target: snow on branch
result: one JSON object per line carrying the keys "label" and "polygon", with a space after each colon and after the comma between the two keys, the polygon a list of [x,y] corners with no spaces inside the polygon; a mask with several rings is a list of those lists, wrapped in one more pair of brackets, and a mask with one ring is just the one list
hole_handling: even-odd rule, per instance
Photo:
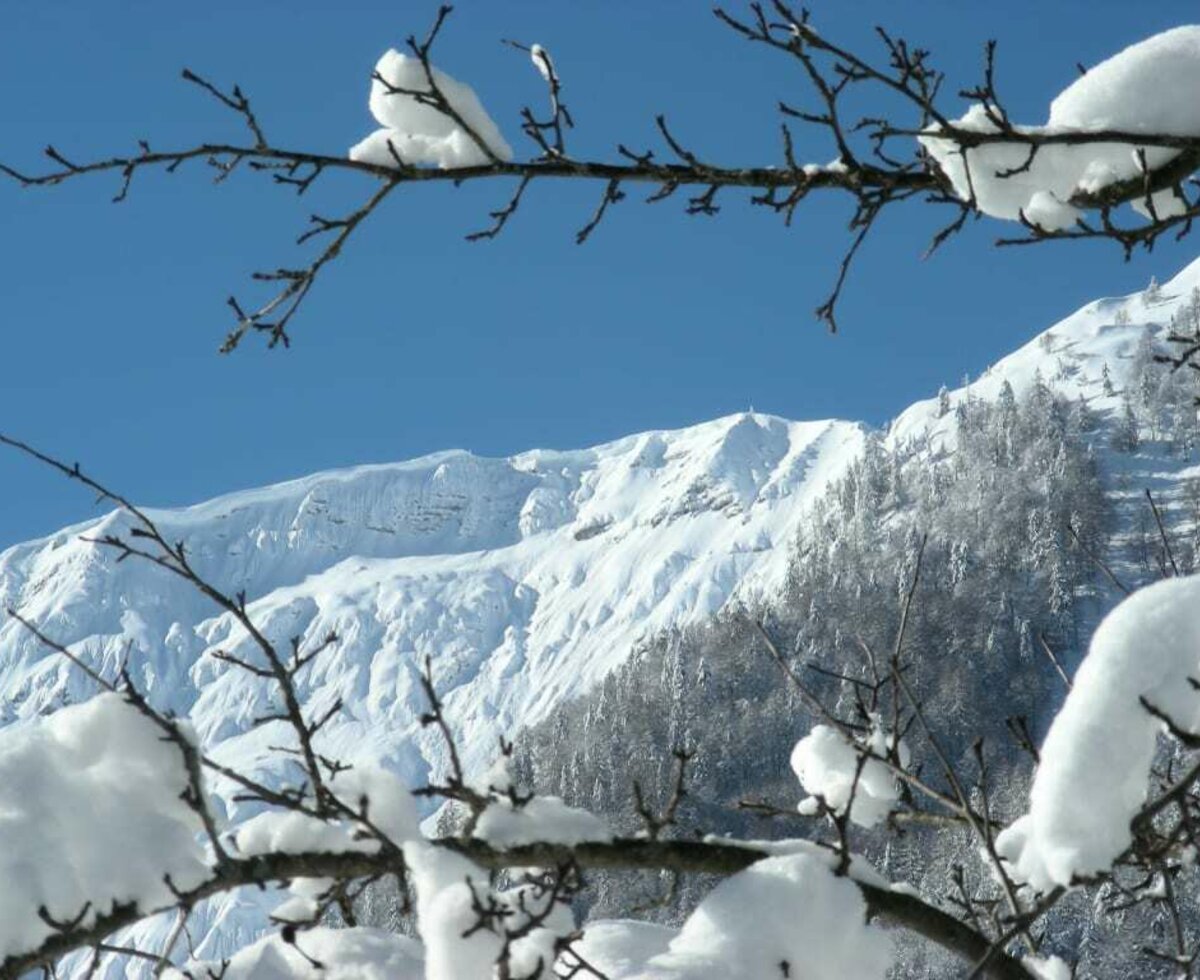
{"label": "snow on branch", "polygon": [[0,908],[0,963],[28,952],[59,932],[91,929],[100,918],[125,905],[148,909],[174,904],[174,890],[192,890],[207,877],[201,821],[186,799],[192,787],[180,752],[161,736],[159,728],[117,694],[103,693],[85,704],[64,708],[43,721],[9,733],[0,742]]}
{"label": "snow on branch", "polygon": [[900,796],[900,784],[887,765],[880,760],[896,752],[900,766],[907,766],[909,752],[904,742],[893,744],[893,737],[875,727],[861,741],[849,742],[837,731],[829,726],[817,725],[795,746],[791,759],[792,768],[810,797],[801,802],[801,812],[816,813],[822,804],[838,815],[848,812],[851,822],[866,828],[874,827],[886,818],[895,808]]}
{"label": "snow on branch", "polygon": [[1200,132],[1200,112],[1190,94],[1200,85],[1200,26],[1171,29],[1134,45],[1089,70],[1052,101],[1045,126],[1019,126],[1012,123],[998,101],[993,82],[974,93],[979,99],[964,116],[950,123],[935,123],[920,141],[952,183],[957,194],[990,216],[1023,222],[1034,231],[1088,233],[1085,210],[1126,201],[1153,224],[1185,215],[1193,205],[1182,185],[1200,163],[1196,137]]}
{"label": "snow on branch", "polygon": [[[1123,601],[1098,627],[1066,701],[1053,723],[1041,749],[1041,761],[1030,795],[1030,810],[1000,835],[996,845],[1018,879],[1044,893],[1107,872],[1129,849],[1170,847],[1178,833],[1191,837],[1188,826],[1200,764],[1191,767],[1149,803],[1151,766],[1159,733],[1165,731],[1190,748],[1200,747],[1200,614],[1200,577],[1170,578],[1142,589]],[[1175,827],[1155,827],[1154,818],[1178,808]]]}
{"label": "snow on branch", "polygon": [[[619,143],[612,160],[583,159],[570,154],[565,133],[576,124],[563,100],[561,70],[541,43],[503,42],[527,53],[549,92],[548,116],[523,108],[520,126],[536,153],[519,160],[472,87],[433,64],[434,51],[452,8],[442,6],[425,38],[408,37],[406,52],[386,51],[373,72],[368,104],[380,127],[345,154],[283,147],[271,141],[245,93],[237,85],[228,91],[189,70],[182,77],[239,117],[249,141],[215,140],[163,151],[140,139],[133,154],[76,162],[52,146],[44,151],[52,167],[36,174],[0,163],[0,172],[26,187],[47,187],[90,174],[115,173],[121,180],[114,200],[123,201],[139,171],[205,164],[219,183],[246,169],[302,196],[328,171],[351,171],[377,184],[360,207],[340,217],[314,214],[297,242],[325,242],[313,259],[257,272],[252,277],[273,291],[260,301],[227,300],[236,321],[220,349],[231,352],[250,333],[262,334],[270,346],[289,344],[291,323],[320,274],[340,253],[358,228],[396,189],[431,181],[514,180],[514,193],[469,240],[494,239],[512,218],[532,182],[546,178],[592,181],[601,187],[598,207],[575,237],[583,244],[630,185],[649,185],[648,203],[666,200],[685,187],[684,209],[689,215],[716,216],[725,190],[747,189],[750,204],[770,209],[790,225],[809,194],[831,190],[854,202],[849,240],[829,295],[815,310],[818,318],[836,330],[837,304],[854,258],[882,213],[913,198],[948,208],[952,216],[931,241],[931,251],[962,230],[969,216],[983,214],[1023,225],[1022,235],[1000,239],[1001,245],[1096,237],[1114,240],[1127,252],[1168,232],[1186,235],[1200,209],[1192,174],[1200,163],[1200,120],[1189,94],[1200,80],[1200,27],[1181,27],[1138,43],[1089,71],[1054,100],[1045,126],[1012,123],[998,91],[995,43],[986,45],[983,82],[960,93],[975,104],[957,119],[943,109],[945,79],[928,52],[878,28],[881,59],[861,55],[820,34],[805,12],[776,0],[750,4],[744,18],[718,7],[715,15],[739,37],[792,59],[810,92],[811,105],[780,103],[779,159],[732,167],[711,162],[674,134],[661,113],[655,118],[663,146],[639,151]],[[848,105],[865,99],[872,108],[866,117]],[[1137,212],[1131,220],[1121,215],[1124,203]]]}

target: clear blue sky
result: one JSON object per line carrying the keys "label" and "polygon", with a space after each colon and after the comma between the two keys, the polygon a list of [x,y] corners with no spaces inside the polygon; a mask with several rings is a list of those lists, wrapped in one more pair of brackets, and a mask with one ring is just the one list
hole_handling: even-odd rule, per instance
{"label": "clear blue sky", "polygon": [[[370,190],[365,182],[331,178],[301,202],[247,173],[216,189],[199,168],[139,180],[126,204],[112,206],[113,179],[96,179],[36,193],[0,183],[4,249],[0,270],[0,429],[75,461],[147,504],[179,504],[328,467],[403,458],[451,446],[501,455],[535,446],[580,446],[649,428],[679,426],[749,407],[795,418],[844,417],[881,423],[913,400],[980,369],[1083,301],[1166,277],[1196,254],[1198,238],[1125,264],[1111,246],[992,250],[997,225],[982,221],[931,261],[919,257],[941,214],[915,206],[885,222],[865,250],[844,299],[841,334],[832,338],[811,319],[844,247],[845,202],[812,201],[792,229],[729,194],[717,220],[687,218],[672,202],[646,208],[630,196],[582,249],[571,238],[594,206],[599,187],[535,186],[502,239],[472,246],[461,239],[507,198],[506,185],[426,188],[396,195],[323,278],[294,328],[293,350],[265,352],[256,343],[228,358],[214,352],[229,323],[224,298],[246,290],[248,272],[296,262],[292,240],[311,210],[334,214]],[[0,158],[31,168],[48,141],[76,159],[131,149],[140,137],[159,147],[241,135],[236,120],[178,79],[183,66],[248,90],[273,141],[339,153],[374,127],[366,109],[367,78],[380,52],[430,23],[433,0],[207,0],[5,0],[0,41]],[[775,100],[806,98],[798,67],[732,37],[700,2],[469,2],[460,3],[441,42],[439,64],[474,85],[515,146],[519,106],[542,97],[539,77],[500,37],[542,42],[555,54],[578,124],[572,149],[579,155],[610,155],[616,143],[654,146],[653,115],[660,110],[701,153],[730,164],[777,161]],[[932,49],[956,90],[976,81],[984,39],[1000,41],[1000,83],[1015,116],[1041,122],[1050,98],[1076,76],[1075,62],[1093,63],[1136,39],[1195,17],[1193,2],[821,2],[812,10],[819,29],[865,50],[876,22]],[[10,454],[0,454],[0,547],[90,515],[92,503],[77,489]],[[801,155],[822,162],[830,147],[805,143]]]}

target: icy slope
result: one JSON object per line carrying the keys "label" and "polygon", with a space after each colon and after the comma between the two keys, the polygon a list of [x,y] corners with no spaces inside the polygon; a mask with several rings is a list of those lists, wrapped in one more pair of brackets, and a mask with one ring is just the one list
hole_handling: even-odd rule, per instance
{"label": "icy slope", "polygon": [[[747,413],[672,432],[651,432],[575,453],[536,451],[501,460],[452,451],[401,464],[355,468],[229,496],[188,509],[152,513],[169,540],[183,540],[201,573],[230,593],[244,589],[256,621],[277,641],[338,633],[338,645],[302,676],[303,694],[317,710],[341,696],[348,709],[327,731],[325,747],[341,757],[375,756],[418,784],[440,751],[416,723],[424,704],[416,675],[428,654],[472,767],[489,762],[498,737],[542,716],[558,701],[584,690],[629,654],[637,639],[648,631],[702,617],[720,608],[736,591],[769,588],[783,573],[787,542],[806,503],[861,449],[862,428],[843,422],[794,423]],[[261,748],[280,739],[270,727],[250,731],[250,721],[266,709],[267,687],[205,653],[218,648],[237,653],[244,638],[200,596],[149,565],[126,561],[85,540],[120,528],[125,518],[113,514],[0,554],[0,598],[111,676],[126,653],[156,703],[190,715],[205,741],[227,760],[252,769]],[[12,620],[0,625],[0,721],[11,721],[91,696],[91,683],[44,650]]]}

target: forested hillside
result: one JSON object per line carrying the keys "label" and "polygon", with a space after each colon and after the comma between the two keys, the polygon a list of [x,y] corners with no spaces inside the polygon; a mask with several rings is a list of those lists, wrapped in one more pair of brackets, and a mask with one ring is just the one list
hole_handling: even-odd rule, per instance
{"label": "forested hillside", "polygon": [[[1167,330],[1200,316],[1200,292],[1171,306],[1156,285],[1136,302],[1166,306],[1167,322],[1132,328],[1122,306],[1112,325],[1127,336],[1125,347],[1087,373],[1051,330],[1037,342],[1041,363],[1014,385],[1002,373],[927,405],[925,428],[909,423],[867,438],[862,454],[813,506],[792,542],[786,587],[758,602],[727,607],[706,623],[660,633],[586,698],[564,704],[518,740],[519,772],[531,785],[608,816],[628,833],[641,828],[632,785],[672,787],[676,748],[692,752],[677,824],[664,832],[684,836],[700,828],[743,837],[807,836],[822,825],[795,810],[804,793],[787,765],[796,740],[821,719],[773,657],[772,643],[801,682],[827,705],[855,715],[864,735],[899,724],[920,771],[939,779],[939,760],[909,703],[871,700],[879,660],[890,652],[919,559],[920,568],[906,630],[907,676],[941,751],[962,771],[987,766],[990,810],[1002,821],[1022,812],[1035,753],[1096,622],[1129,588],[1195,566],[1200,495],[1194,380],[1159,363]],[[855,828],[856,842],[891,877],[940,896],[953,893],[957,865],[976,844],[967,828],[955,829],[903,808],[891,819],[908,832],[892,835]],[[595,911],[620,916],[643,904],[673,922],[705,892],[707,882],[645,878],[637,891],[602,880]],[[923,802],[906,786],[902,795],[909,805]],[[1061,929],[1064,944],[1079,936],[1069,928]]]}

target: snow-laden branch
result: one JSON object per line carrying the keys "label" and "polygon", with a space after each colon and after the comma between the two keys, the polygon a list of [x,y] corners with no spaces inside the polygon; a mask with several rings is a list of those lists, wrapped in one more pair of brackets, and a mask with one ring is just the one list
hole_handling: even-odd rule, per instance
{"label": "snow-laden branch", "polygon": [[[915,197],[951,208],[952,217],[932,241],[931,251],[963,228],[969,215],[981,213],[1024,225],[1021,235],[1000,239],[1006,244],[1089,237],[1112,238],[1128,251],[1169,231],[1186,234],[1200,210],[1191,175],[1200,162],[1200,118],[1187,94],[1200,82],[1200,27],[1179,28],[1139,43],[1092,69],[1054,100],[1045,126],[1013,124],[997,90],[994,43],[987,46],[983,83],[962,93],[976,104],[956,120],[941,107],[944,76],[933,67],[929,53],[879,29],[884,59],[877,63],[825,37],[811,25],[807,13],[775,0],[768,5],[752,2],[744,19],[718,7],[718,18],[744,39],[792,58],[809,87],[816,108],[780,104],[780,159],[737,167],[712,162],[670,129],[664,116],[656,116],[662,149],[638,151],[619,143],[613,159],[581,159],[570,154],[565,133],[576,124],[564,101],[561,70],[542,45],[505,42],[525,52],[550,92],[550,114],[544,119],[527,107],[521,112],[521,128],[537,152],[531,159],[519,160],[474,89],[433,64],[433,51],[451,8],[441,7],[425,39],[408,38],[407,52],[387,51],[372,73],[369,106],[380,127],[345,154],[283,147],[271,141],[242,89],[227,91],[189,70],[183,76],[240,118],[250,139],[244,143],[219,140],[164,151],[138,140],[136,153],[80,162],[49,146],[50,169],[34,173],[0,163],[0,172],[26,187],[47,187],[90,174],[115,173],[121,180],[115,200],[125,199],[138,172],[158,168],[173,172],[192,162],[205,163],[220,182],[242,169],[266,175],[276,184],[305,195],[325,172],[346,170],[380,182],[359,208],[343,216],[314,215],[298,242],[322,240],[325,247],[309,262],[256,272],[253,279],[273,284],[275,292],[256,305],[229,298],[236,322],[220,349],[230,351],[250,332],[263,334],[270,345],[288,344],[290,323],[324,268],[339,255],[357,229],[397,188],[424,183],[510,179],[517,185],[507,204],[491,212],[492,225],[466,236],[475,241],[497,237],[535,182],[563,178],[600,184],[599,205],[575,237],[584,243],[628,185],[651,185],[648,202],[662,201],[689,187],[684,210],[691,215],[718,215],[718,195],[730,188],[751,190],[750,203],[771,209],[790,224],[810,193],[834,191],[854,201],[850,239],[830,295],[816,310],[819,318],[835,329],[837,304],[851,264],[881,213]],[[865,95],[880,107],[862,119],[846,104]],[[1141,215],[1127,222],[1118,211],[1127,202]]]}
{"label": "snow-laden branch", "polygon": [[[1150,771],[1159,732],[1166,731],[1193,746],[1200,745],[1200,681],[1200,577],[1168,579],[1132,594],[1099,625],[1065,703],[1054,720],[1041,751],[1041,762],[1030,795],[1030,811],[999,836],[997,847],[1019,878],[1041,892],[1106,873],[1135,843],[1135,834],[1151,832],[1153,818],[1173,806],[1186,806],[1200,771],[1193,766],[1177,782],[1149,803]],[[1179,819],[1190,820],[1185,810]]]}
{"label": "snow-laden branch", "polygon": [[[787,854],[788,842],[767,844],[626,839],[573,845],[540,843],[500,850],[483,841],[452,838],[431,841],[432,846],[463,858],[478,868],[490,871],[574,865],[585,870],[660,870],[722,876],[736,875],[760,862]],[[232,861],[206,879],[179,890],[177,901],[195,904],[206,898],[241,887],[270,886],[298,879],[357,879],[405,871],[405,865],[391,855],[381,853],[308,851],[276,851]],[[951,915],[913,895],[909,890],[893,889],[882,882],[852,879],[870,917],[914,932],[974,964],[990,954],[991,942]],[[0,978],[13,980],[76,950],[87,949],[113,933],[173,904],[170,900],[155,902],[140,904],[119,903],[79,924],[59,923],[67,928],[42,927],[47,935],[32,949],[9,951],[0,964]],[[1031,975],[1015,960],[1002,953],[994,955],[983,976],[1015,980],[1028,980]],[[793,847],[809,853],[803,841]]]}

